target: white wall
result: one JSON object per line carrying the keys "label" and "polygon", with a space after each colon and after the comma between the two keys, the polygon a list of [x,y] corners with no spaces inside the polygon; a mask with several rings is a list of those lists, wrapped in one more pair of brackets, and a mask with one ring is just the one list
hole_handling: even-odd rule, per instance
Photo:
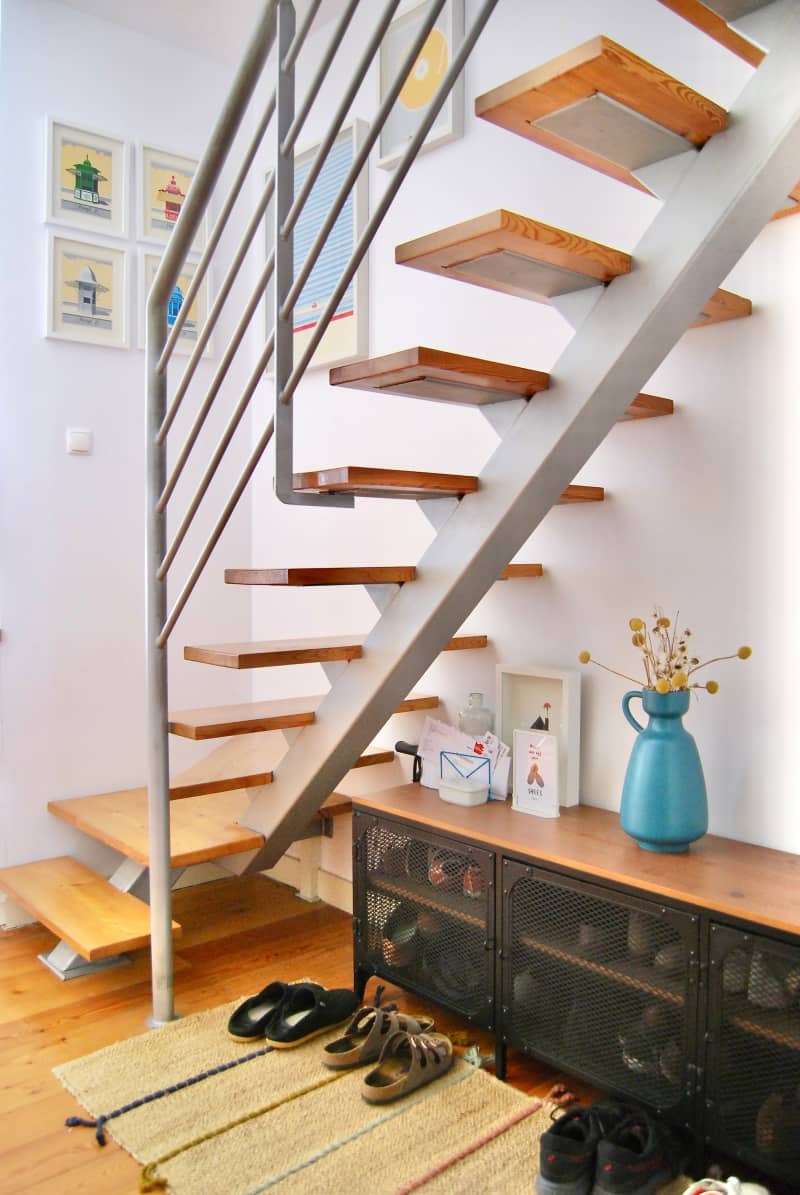
{"label": "white wall", "polygon": [[[713,832],[799,852],[800,830],[790,743],[799,703],[788,674],[797,653],[795,530],[797,427],[797,350],[791,330],[800,258],[800,219],[787,219],[767,226],[725,284],[752,297],[757,309],[752,319],[688,332],[646,387],[676,400],[673,418],[616,427],[576,480],[608,487],[604,505],[553,509],[517,558],[544,563],[544,579],[495,586],[465,624],[491,636],[489,652],[443,656],[416,687],[440,693],[451,721],[469,689],[482,689],[494,704],[496,666],[574,668],[583,647],[619,671],[640,673],[626,623],[659,603],[692,626],[699,655],[707,659],[752,642],[754,658],[714,668],[721,692],[694,702],[686,723],[698,741],[707,776]],[[592,0],[576,0],[559,8],[502,0],[466,71],[465,137],[421,156],[370,251],[370,350],[375,355],[420,343],[543,369],[554,367],[571,331],[554,309],[394,266],[394,245],[501,205],[631,252],[658,208],[657,201],[474,118],[473,97],[599,33],[608,34],[728,107],[751,75],[750,69],[653,0],[611,0],[600,9]],[[478,472],[498,441],[479,413],[407,399],[330,390],[325,371],[310,373],[298,394],[296,468],[360,464]],[[355,512],[278,509],[265,477],[257,493],[253,559],[261,565],[414,563],[433,535],[414,504],[359,500]],[[633,735],[619,709],[627,683],[597,670],[583,669],[582,801],[616,810]],[[376,616],[361,591],[308,591],[253,594],[255,634],[280,626],[288,633],[326,633],[367,628]],[[259,695],[326,688],[317,670],[255,679]],[[349,875],[348,826],[340,824],[334,842],[323,844],[323,867]],[[396,717],[382,739],[415,738],[420,715]],[[354,115],[371,118],[378,84],[373,75],[354,104]],[[388,180],[373,160],[369,166],[373,205]],[[303,139],[304,146],[321,133],[329,100]]]}
{"label": "white wall", "polygon": [[[0,481],[2,488],[2,693],[2,788],[0,792],[0,863],[13,863],[69,852],[107,864],[112,857],[46,812],[49,799],[142,785],[146,774],[143,607],[144,461],[144,354],[136,347],[123,351],[44,339],[46,227],[43,223],[45,115],[128,139],[131,168],[137,139],[193,156],[203,149],[229,80],[229,69],[49,0],[3,0],[0,104],[4,117],[1,149],[20,183],[0,195],[0,226],[3,230],[3,282],[0,287],[3,364]],[[179,657],[184,641],[247,638],[249,615],[247,595],[223,590],[219,552],[176,633],[172,655]],[[176,660],[172,673],[172,707],[209,704],[218,699],[216,671]],[[244,560],[249,548],[249,512],[244,507],[229,530],[223,547]],[[92,428],[95,454],[86,458],[65,455],[66,426]],[[132,234],[122,245],[129,250],[135,297],[136,246]],[[235,677],[236,700],[247,698],[248,681]],[[212,367],[204,362],[198,377],[207,382]]]}

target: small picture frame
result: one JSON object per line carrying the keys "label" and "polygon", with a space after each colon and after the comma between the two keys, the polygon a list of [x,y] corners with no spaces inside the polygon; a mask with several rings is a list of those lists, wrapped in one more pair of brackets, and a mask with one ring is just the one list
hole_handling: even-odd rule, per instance
{"label": "small picture frame", "polygon": [[[294,311],[294,345],[293,362],[298,363],[367,224],[369,201],[368,165],[366,162],[298,298]],[[363,120],[355,119],[344,126],[334,142],[298,219],[294,231],[294,277],[298,273],[365,138],[369,126]],[[368,256],[366,254],[343,296],[310,362],[310,368],[327,367],[368,356],[369,273]],[[295,195],[299,192],[314,162],[319,146],[315,144],[299,152],[295,159]],[[273,331],[275,307],[274,278],[266,292],[266,332],[268,337]],[[266,215],[267,256],[271,252],[274,242],[274,198],[269,204]],[[267,370],[274,372],[274,355]]]}
{"label": "small picture frame", "polygon": [[559,752],[559,741],[556,735],[536,730],[513,730],[513,773],[512,806],[515,810],[536,816],[548,818],[558,817],[560,801]]}
{"label": "small picture frame", "polygon": [[[148,145],[142,144],[137,149],[137,210],[138,236],[140,240],[164,245],[168,243],[199,164],[196,159]],[[192,252],[199,253],[204,249],[206,240],[206,222],[205,217],[191,248]]]}
{"label": "small picture frame", "polygon": [[516,776],[517,761],[514,756],[516,731],[554,735],[558,745],[558,771],[559,805],[572,806],[579,804],[580,736],[580,673],[575,670],[559,671],[536,666],[523,668],[501,665],[497,669],[496,710],[496,732],[502,741],[512,746],[511,776]]}
{"label": "small picture frame", "polygon": [[117,348],[128,348],[127,285],[127,254],[125,250],[100,243],[74,240],[51,231],[48,245],[47,314],[46,337]]}
{"label": "small picture frame", "polygon": [[[180,331],[174,350],[176,354],[187,355],[191,354],[207,321],[209,309],[209,276],[206,272]],[[161,254],[142,249],[139,253],[138,273],[139,281],[139,324],[138,347],[144,349],[147,298],[161,260]],[[195,275],[196,263],[188,259],[183,265],[167,307],[168,332],[173,325]],[[202,357],[209,357],[214,353],[210,337],[202,352]]]}
{"label": "small picture frame", "polygon": [[45,220],[84,231],[90,234],[123,237],[127,234],[128,198],[128,169],[129,147],[122,139],[48,117],[46,123],[46,197]]}
{"label": "small picture frame", "polygon": [[[432,29],[388,116],[380,135],[378,166],[387,169],[393,168],[399,161],[418,128],[443,79],[464,36],[464,0],[448,0]],[[430,9],[430,0],[425,0],[395,16],[381,44],[379,60],[379,102],[383,102],[397,76],[400,68]],[[463,73],[457,80],[432,126],[420,153],[463,136],[464,84]]]}

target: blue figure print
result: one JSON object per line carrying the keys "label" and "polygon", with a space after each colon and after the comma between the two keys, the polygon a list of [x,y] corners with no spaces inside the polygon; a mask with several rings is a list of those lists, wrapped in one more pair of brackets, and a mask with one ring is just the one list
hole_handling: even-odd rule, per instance
{"label": "blue figure print", "polygon": [[184,296],[180,286],[176,284],[169,298],[167,310],[167,324],[171,327],[175,322],[183,304]]}

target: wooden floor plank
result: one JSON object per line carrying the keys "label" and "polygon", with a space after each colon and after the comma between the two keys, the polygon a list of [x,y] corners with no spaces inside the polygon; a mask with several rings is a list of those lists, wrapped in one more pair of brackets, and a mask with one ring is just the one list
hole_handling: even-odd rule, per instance
{"label": "wooden floor plank", "polygon": [[[271,701],[177,711],[169,715],[169,733],[197,741],[239,735],[245,735],[310,724],[314,721],[314,712],[325,695],[314,695],[280,701]],[[396,713],[438,708],[439,696],[411,693],[397,708]],[[282,707],[282,712],[276,714],[275,707]]]}

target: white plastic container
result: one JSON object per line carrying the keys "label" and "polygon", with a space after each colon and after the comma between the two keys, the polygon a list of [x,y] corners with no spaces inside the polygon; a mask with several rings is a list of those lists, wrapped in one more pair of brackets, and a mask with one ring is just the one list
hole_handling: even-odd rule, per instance
{"label": "white plastic container", "polygon": [[456,777],[450,777],[446,780],[440,779],[438,787],[438,792],[441,799],[446,802],[466,806],[475,806],[486,802],[489,794],[489,785],[485,780]]}

